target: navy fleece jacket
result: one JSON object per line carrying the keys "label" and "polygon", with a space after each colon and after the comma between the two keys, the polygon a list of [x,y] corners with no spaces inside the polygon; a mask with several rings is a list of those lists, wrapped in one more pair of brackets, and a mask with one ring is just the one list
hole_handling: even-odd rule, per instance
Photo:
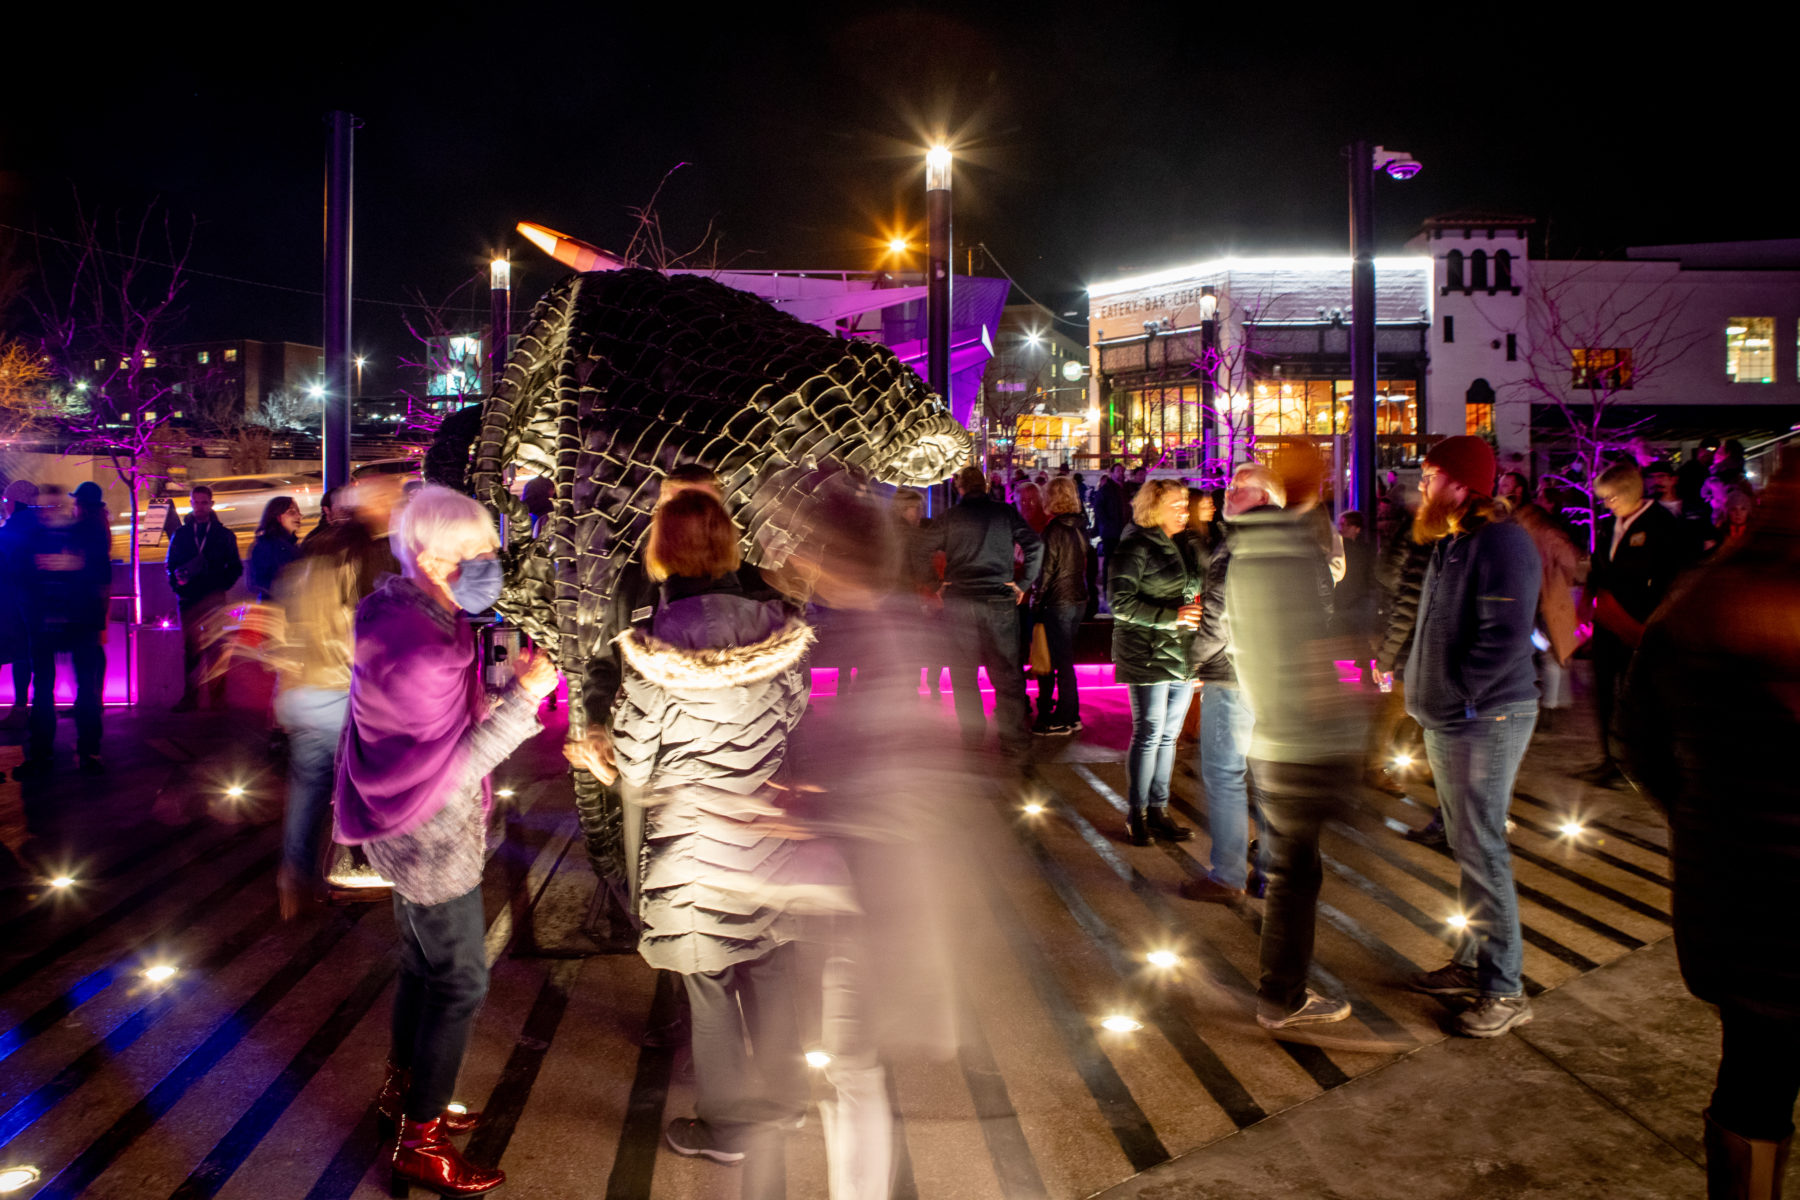
{"label": "navy fleece jacket", "polygon": [[1530,535],[1518,525],[1502,521],[1488,523],[1469,533],[1446,537],[1436,544],[1422,587],[1416,627],[1405,671],[1407,712],[1426,728],[1442,728],[1455,722],[1491,716],[1502,706],[1538,699],[1531,635],[1542,574],[1541,561]]}

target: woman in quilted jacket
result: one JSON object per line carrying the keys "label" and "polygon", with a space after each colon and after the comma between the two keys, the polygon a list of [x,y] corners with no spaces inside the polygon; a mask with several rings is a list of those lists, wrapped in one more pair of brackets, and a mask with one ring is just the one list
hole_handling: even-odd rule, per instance
{"label": "woman in quilted jacket", "polygon": [[796,895],[816,899],[821,891],[809,841],[791,837],[775,779],[787,758],[790,734],[807,707],[812,629],[777,600],[750,600],[740,587],[738,532],[718,498],[698,490],[684,492],[657,510],[646,541],[645,566],[662,591],[651,628],[630,631],[620,641],[625,670],[611,720],[618,771],[643,796],[647,811],[640,871],[642,930],[639,951],[651,966],[682,974],[691,1007],[697,1117],[671,1121],[666,1140],[676,1152],[732,1164],[750,1157],[744,1195],[782,1194],[781,1132],[802,1116],[809,1088],[794,1006],[794,968],[783,923]]}
{"label": "woman in quilted jacket", "polygon": [[1174,540],[1188,523],[1187,488],[1177,480],[1147,480],[1132,498],[1133,522],[1120,541],[1109,568],[1107,599],[1114,619],[1113,656],[1117,681],[1128,685],[1133,725],[1128,758],[1128,838],[1135,845],[1147,845],[1152,837],[1167,841],[1188,841],[1193,831],[1177,824],[1166,812],[1176,744],[1193,691],[1193,673],[1188,648],[1202,613],[1197,600],[1204,581],[1204,569],[1190,547]]}

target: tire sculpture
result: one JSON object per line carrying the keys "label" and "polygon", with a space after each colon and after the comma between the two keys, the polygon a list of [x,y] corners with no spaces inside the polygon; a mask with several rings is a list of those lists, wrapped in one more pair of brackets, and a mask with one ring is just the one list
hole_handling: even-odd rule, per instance
{"label": "tire sculpture", "polygon": [[[580,693],[588,656],[612,652],[596,642],[617,572],[638,556],[662,475],[678,464],[699,461],[719,473],[727,506],[744,534],[744,557],[757,567],[778,568],[807,528],[810,498],[824,480],[846,469],[887,484],[925,486],[945,480],[970,457],[971,439],[927,385],[882,344],[840,338],[782,313],[765,301],[701,276],[630,269],[576,274],[556,286],[538,303],[493,395],[481,405],[469,491],[502,515],[506,585],[498,609],[550,653],[570,682],[571,735],[583,737],[590,715]],[[577,806],[590,858],[604,882],[625,879],[618,799],[586,772],[575,772]],[[534,538],[523,502],[507,488],[509,468],[526,468],[553,480],[554,510]],[[450,484],[468,459],[468,428],[447,422],[427,463],[434,478]]]}

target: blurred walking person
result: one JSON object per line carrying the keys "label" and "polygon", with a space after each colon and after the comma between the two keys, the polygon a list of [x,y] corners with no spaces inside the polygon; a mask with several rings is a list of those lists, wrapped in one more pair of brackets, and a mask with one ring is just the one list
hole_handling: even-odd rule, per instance
{"label": "blurred walking person", "polygon": [[29,595],[32,574],[31,547],[38,525],[38,486],[29,480],[19,479],[8,483],[0,506],[5,522],[0,528],[0,662],[10,662],[13,685],[12,709],[0,723],[0,729],[19,729],[27,726],[29,698],[32,676],[32,649],[33,631]]}
{"label": "blurred walking person", "polygon": [[31,707],[26,762],[13,772],[16,779],[44,778],[52,771],[56,727],[55,656],[68,653],[75,678],[76,762],[82,775],[100,775],[104,769],[100,756],[106,659],[105,636],[111,593],[111,535],[101,487],[90,480],[79,485],[73,494],[74,511],[38,524],[31,546],[33,568],[30,603],[33,609],[32,674],[36,684]]}
{"label": "blurred walking person", "polygon": [[1578,647],[1576,605],[1573,590],[1583,570],[1582,557],[1563,525],[1540,505],[1522,497],[1513,506],[1512,519],[1531,536],[1543,567],[1533,639],[1540,691],[1539,727],[1549,732],[1554,713],[1570,707],[1569,663]]}
{"label": "blurred walking person", "polygon": [[1793,767],[1793,748],[1800,739],[1800,623],[1800,460],[1790,455],[1764,494],[1763,504],[1740,546],[1685,584],[1649,622],[1633,663],[1621,714],[1633,775],[1667,812],[1671,836],[1675,946],[1685,982],[1696,996],[1717,1006],[1723,1033],[1722,1054],[1704,1130],[1709,1196],[1716,1200],[1772,1200],[1781,1194],[1800,1081],[1800,932],[1776,914],[1790,912],[1800,883],[1800,780]]}
{"label": "blurred walking person", "polygon": [[[1043,544],[1016,510],[987,494],[987,481],[978,468],[968,466],[957,475],[958,503],[933,522],[914,550],[925,559],[939,550],[945,554],[945,633],[950,652],[954,704],[966,750],[978,750],[985,741],[986,719],[977,672],[984,667],[995,692],[995,722],[1003,752],[1017,765],[1024,765],[1029,747],[1028,703],[1022,671],[1017,611],[1040,572],[1044,554]],[[1023,560],[1015,576],[1015,548]]]}
{"label": "blurred walking person", "polygon": [[448,1111],[471,1029],[488,984],[481,889],[494,768],[538,729],[538,704],[558,683],[548,658],[527,654],[516,664],[514,682],[491,707],[482,685],[477,637],[462,614],[485,612],[499,598],[502,580],[493,519],[477,501],[447,488],[427,485],[399,516],[392,543],[402,571],[357,606],[348,722],[337,779],[335,836],[341,843],[363,846],[372,865],[394,884],[393,909],[402,947],[387,1081],[376,1105],[397,1130],[390,1156],[395,1187],[415,1183],[446,1195],[475,1195],[503,1184],[505,1173],[469,1163],[449,1138],[474,1126],[480,1115]]}
{"label": "blurred walking person", "polygon": [[1176,745],[1194,689],[1189,647],[1204,610],[1197,601],[1205,579],[1190,547],[1174,540],[1188,525],[1187,488],[1176,480],[1158,479],[1142,484],[1132,502],[1133,522],[1119,541],[1114,560],[1109,564],[1107,595],[1113,618],[1112,656],[1117,681],[1127,685],[1133,726],[1127,755],[1128,793],[1127,839],[1134,845],[1148,845],[1152,838],[1173,842],[1191,840],[1193,831],[1176,823],[1167,813]]}
{"label": "blurred walking person", "polygon": [[[208,641],[220,633],[218,626],[227,593],[240,576],[243,569],[235,536],[215,517],[212,489],[204,484],[195,486],[190,493],[191,514],[171,538],[166,558],[167,574],[177,599],[184,642],[185,692],[173,711],[190,712],[198,708],[198,690],[203,662],[209,651]],[[209,694],[214,708],[222,704],[224,681],[222,676],[210,683]]]}
{"label": "blurred walking person", "polygon": [[1229,614],[1232,663],[1253,719],[1249,765],[1258,785],[1267,845],[1267,880],[1260,946],[1260,975],[1256,1008],[1258,1024],[1272,1031],[1341,1020],[1350,1015],[1349,1003],[1306,986],[1314,949],[1317,905],[1323,875],[1319,841],[1324,823],[1341,811],[1344,790],[1352,784],[1365,730],[1358,695],[1338,683],[1334,662],[1339,650],[1330,633],[1332,580],[1327,556],[1305,511],[1318,501],[1325,468],[1310,444],[1282,448],[1270,468],[1288,507],[1260,506],[1235,518],[1224,610]]}
{"label": "blurred walking person", "polygon": [[1087,542],[1079,498],[1072,478],[1059,475],[1048,484],[1048,520],[1043,530],[1044,559],[1035,594],[1035,617],[1044,629],[1053,673],[1038,679],[1038,719],[1032,732],[1047,735],[1069,735],[1082,729],[1075,664],[1075,638],[1087,606]]}
{"label": "blurred walking person", "polygon": [[785,763],[790,733],[808,706],[812,630],[778,601],[751,599],[741,587],[738,532],[720,501],[705,491],[689,490],[658,506],[648,535],[643,559],[663,601],[648,630],[635,629],[619,641],[626,667],[611,722],[617,770],[644,798],[648,816],[640,868],[643,928],[638,950],[650,966],[682,974],[691,1010],[697,1116],[671,1121],[665,1139],[677,1153],[731,1163],[751,1157],[744,1196],[779,1197],[785,1189],[781,1133],[804,1113],[808,1087],[795,1007],[793,964],[776,907],[762,899],[791,880],[799,845],[783,832],[772,781]]}
{"label": "blurred walking person", "polygon": [[1536,723],[1538,694],[1531,636],[1544,569],[1528,532],[1506,519],[1505,505],[1493,499],[1496,466],[1493,449],[1479,437],[1459,436],[1440,441],[1425,457],[1420,484],[1423,501],[1417,521],[1436,542],[1421,593],[1417,628],[1406,669],[1408,711],[1423,727],[1446,833],[1460,871],[1459,898],[1467,925],[1449,964],[1415,978],[1416,989],[1441,998],[1468,1001],[1452,1022],[1453,1032],[1472,1037],[1495,1037],[1533,1018],[1522,982],[1522,939],[1506,824],[1516,775]]}
{"label": "blurred walking person", "polygon": [[[1226,492],[1224,510],[1226,531],[1207,562],[1200,617],[1191,650],[1201,694],[1199,773],[1204,790],[1211,844],[1208,875],[1184,882],[1180,890],[1185,899],[1206,902],[1227,902],[1246,893],[1250,884],[1248,859],[1252,805],[1249,764],[1255,716],[1239,684],[1230,653],[1231,633],[1226,599],[1233,540],[1233,523],[1244,516],[1279,513],[1285,501],[1285,489],[1266,466],[1249,462],[1238,467]],[[1259,840],[1258,885],[1266,884],[1267,838]]]}

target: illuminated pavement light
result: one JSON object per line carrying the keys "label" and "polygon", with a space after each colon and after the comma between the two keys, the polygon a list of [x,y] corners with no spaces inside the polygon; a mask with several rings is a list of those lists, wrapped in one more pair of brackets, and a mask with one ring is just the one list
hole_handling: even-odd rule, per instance
{"label": "illuminated pavement light", "polygon": [[226,796],[233,799],[242,798],[246,793],[245,788],[240,785],[234,785],[227,788],[225,792]]}
{"label": "illuminated pavement light", "polygon": [[1129,1016],[1121,1014],[1116,1014],[1102,1019],[1101,1026],[1109,1031],[1117,1033],[1128,1033],[1142,1029],[1142,1023]]}
{"label": "illuminated pavement light", "polygon": [[1023,805],[1023,813],[1034,816],[1044,813],[1044,807],[1041,803],[1033,802]]}
{"label": "illuminated pavement light", "polygon": [[172,978],[176,973],[176,967],[166,964],[160,964],[147,968],[143,973],[145,978],[151,982],[156,983],[164,982]]}
{"label": "illuminated pavement light", "polygon": [[514,797],[515,793],[514,789],[510,788],[501,788],[496,791],[495,795],[500,798],[507,799]]}
{"label": "illuminated pavement light", "polygon": [[459,1102],[452,1102],[446,1106],[446,1111],[458,1115],[465,1115],[468,1111],[467,1106]]}
{"label": "illuminated pavement light", "polygon": [[1447,924],[1455,928],[1465,928],[1468,924],[1468,918],[1463,913],[1454,913],[1447,918]]}
{"label": "illuminated pavement light", "polygon": [[1406,768],[1411,766],[1413,761],[1410,755],[1401,754],[1393,757],[1392,761],[1392,765],[1399,768]]}
{"label": "illuminated pavement light", "polygon": [[72,877],[65,875],[60,875],[49,880],[49,887],[60,889],[65,889],[72,886],[75,881]]}
{"label": "illuminated pavement light", "polygon": [[29,1166],[10,1166],[0,1169],[0,1194],[18,1191],[34,1183],[42,1176],[37,1168]]}
{"label": "illuminated pavement light", "polygon": [[1161,968],[1173,968],[1179,964],[1179,958],[1174,952],[1167,950],[1158,950],[1150,952],[1147,956],[1147,960],[1151,965]]}
{"label": "illuminated pavement light", "polygon": [[1571,820],[1562,824],[1559,828],[1561,833],[1570,837],[1575,837],[1584,832],[1584,827],[1577,821]]}
{"label": "illuminated pavement light", "polygon": [[822,1069],[828,1066],[832,1060],[832,1056],[826,1052],[814,1050],[806,1052],[805,1059],[809,1066],[816,1069]]}

